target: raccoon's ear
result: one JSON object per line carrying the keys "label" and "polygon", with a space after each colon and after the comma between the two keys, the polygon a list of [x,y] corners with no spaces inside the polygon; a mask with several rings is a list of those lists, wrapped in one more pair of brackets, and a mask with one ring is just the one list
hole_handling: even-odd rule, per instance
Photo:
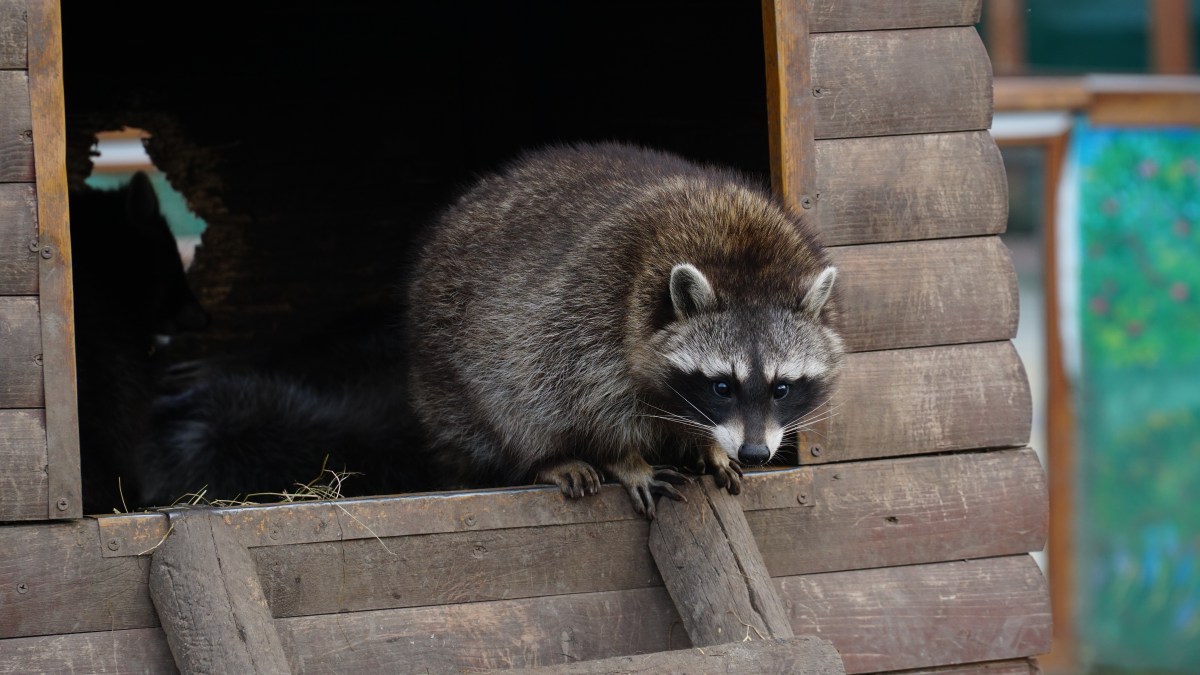
{"label": "raccoon's ear", "polygon": [[801,311],[806,315],[815,319],[819,316],[824,306],[832,294],[833,286],[837,273],[836,267],[831,266],[825,268],[817,277],[803,299]]}
{"label": "raccoon's ear", "polygon": [[711,286],[706,277],[694,265],[684,263],[675,265],[671,272],[669,287],[671,300],[677,319],[683,319],[705,310],[715,302],[715,295]]}

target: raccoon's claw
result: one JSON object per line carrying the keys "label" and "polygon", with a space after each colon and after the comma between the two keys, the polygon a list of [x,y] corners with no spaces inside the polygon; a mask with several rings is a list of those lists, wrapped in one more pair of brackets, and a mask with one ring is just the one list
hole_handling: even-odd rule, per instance
{"label": "raccoon's claw", "polygon": [[729,459],[726,464],[713,467],[712,472],[716,485],[726,489],[732,495],[736,495],[740,493],[741,489],[741,478],[744,476],[742,468],[737,460]]}
{"label": "raccoon's claw", "polygon": [[580,460],[569,460],[544,468],[538,472],[535,479],[539,482],[557,485],[565,496],[572,498],[577,498],[599,492],[601,484],[601,478],[596,469],[589,464]]}
{"label": "raccoon's claw", "polygon": [[692,479],[669,467],[654,467],[654,473],[644,481],[627,487],[635,511],[651,520],[655,519],[655,496],[664,496],[676,501],[687,501],[685,496],[677,490],[675,486],[689,483]]}

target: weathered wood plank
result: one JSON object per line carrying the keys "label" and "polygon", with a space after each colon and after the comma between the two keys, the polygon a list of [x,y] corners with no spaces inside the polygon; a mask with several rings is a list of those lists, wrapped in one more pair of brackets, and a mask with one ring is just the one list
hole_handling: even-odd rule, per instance
{"label": "weathered wood plank", "polygon": [[815,143],[820,240],[827,246],[991,234],[999,234],[1006,229],[1008,208],[1007,179],[998,146],[989,132],[962,132],[954,133],[823,140]]}
{"label": "weathered wood plank", "polygon": [[981,12],[982,0],[813,0],[811,27],[812,32],[857,31],[952,26],[971,26],[979,22]]}
{"label": "weathered wood plank", "polygon": [[[1039,549],[1045,544],[1046,498],[1044,474],[1032,449],[842,464],[748,474],[740,501],[771,576],[1014,554]],[[519,598],[556,594],[596,592],[662,586],[662,580],[645,544],[649,531],[644,519],[622,521],[351,541],[251,549],[275,617]],[[789,508],[753,504],[754,496],[766,493],[785,498]],[[625,496],[618,486],[608,486],[604,489]]]}
{"label": "weathered wood plank", "polygon": [[679,488],[686,501],[660,500],[657,516],[650,527],[649,548],[692,644],[699,648],[736,641],[748,627],[746,640],[793,637],[791,627],[740,505],[734,496],[716,486],[710,476]]}
{"label": "weathered wood plank", "polygon": [[100,553],[99,531],[94,520],[82,519],[78,521],[36,525],[7,525],[0,529],[0,637],[8,637],[153,627],[159,624],[147,590],[149,558],[103,558]]}
{"label": "weathered wood plank", "polygon": [[0,512],[6,520],[27,520],[44,518],[47,490],[44,411],[36,410],[0,410]]}
{"label": "weathered wood plank", "polygon": [[[1039,549],[1045,544],[1045,478],[1034,452],[1028,448],[805,467],[747,474],[741,502],[769,572],[776,576],[1012,554]],[[338,543],[336,524],[312,534],[315,544],[264,545],[250,550],[275,617],[510,599],[535,596],[659,587],[663,585],[646,545],[650,525],[630,512],[628,520],[471,531],[377,539],[348,529],[345,536],[367,537]],[[0,637],[158,626],[147,591],[148,550],[162,540],[165,529],[150,540],[110,540],[91,518],[68,524],[0,527],[0,603],[14,611],[0,612]],[[453,495],[375,500],[374,511],[391,510],[396,523],[453,510]],[[262,514],[276,513],[259,524],[286,532],[289,508],[259,507]],[[510,491],[533,505],[545,495],[563,499],[554,489]],[[134,548],[143,557],[103,558],[109,546]],[[248,523],[239,533],[245,542],[271,542]],[[612,484],[601,491],[629,502],[622,488]],[[566,508],[587,512],[588,500],[565,502]],[[130,518],[145,521],[141,516],[109,516],[99,520]],[[24,582],[28,592],[19,595],[14,589]]]}
{"label": "weathered wood plank", "polygon": [[47,518],[79,518],[82,514],[80,460],[77,404],[71,243],[69,234],[68,197],[65,157],[65,124],[62,55],[62,38],[59,0],[27,0],[29,55],[29,90],[34,147],[40,250],[39,263],[39,283],[47,438],[48,490]]}
{"label": "weathered wood plank", "polygon": [[769,148],[773,192],[798,211],[815,219],[817,177],[814,144],[815,101],[811,95],[811,47],[808,21],[811,15],[811,0],[762,0],[763,27],[766,70]]}
{"label": "weathered wood plank", "polygon": [[19,295],[36,295],[38,291],[38,255],[35,187],[30,184],[0,184],[0,296]]}
{"label": "weathered wood plank", "polygon": [[165,634],[159,628],[147,628],[31,637],[0,640],[0,674],[25,675],[32,673],[44,673],[90,675],[167,675],[178,672],[167,644]]}
{"label": "weathered wood plank", "polygon": [[44,408],[42,352],[42,334],[38,298],[30,296],[0,296],[0,380],[0,409],[29,408]]}
{"label": "weathered wood plank", "polygon": [[782,578],[778,579],[796,634],[816,634],[830,640],[840,651],[848,673],[872,672],[1034,656],[1048,651],[1051,631],[1049,597],[1044,577],[1032,557],[1022,556]]}
{"label": "weathered wood plank", "polygon": [[0,0],[0,70],[22,70],[26,68],[27,38],[26,31],[25,0]]}
{"label": "weathered wood plank", "polygon": [[[636,590],[279,619],[276,623],[295,672],[375,672],[401,662],[412,672],[448,672],[541,666],[690,647],[664,588]],[[782,578],[775,580],[789,610],[794,632],[827,638],[841,653],[848,673],[937,666],[952,660],[965,663],[1025,657],[1042,652],[1049,643],[1049,610],[1044,580],[1032,558],[1024,556]]]}
{"label": "weathered wood plank", "polygon": [[1007,248],[996,236],[830,248],[831,259],[838,268],[843,302],[838,327],[849,351],[865,351],[1011,339],[1016,336],[1018,320],[1018,294],[1016,274]]}
{"label": "weathered wood plank", "polygon": [[955,665],[940,667],[913,669],[900,671],[888,671],[887,675],[1041,675],[1041,672],[1030,659],[1015,660]]}
{"label": "weathered wood plank", "polygon": [[806,495],[810,508],[748,510],[745,514],[772,577],[988,557],[1041,550],[1046,541],[1048,505],[1046,475],[1034,450],[1027,448],[1007,450],[813,466],[814,480]]}
{"label": "weathered wood plank", "polygon": [[612,658],[536,668],[509,670],[510,675],[624,675],[632,673],[722,673],[726,675],[758,675],[764,673],[788,673],[794,675],[838,675],[845,672],[840,656],[829,642],[813,636],[800,636],[795,638],[716,645],[708,647]]}
{"label": "weathered wood plank", "polygon": [[819,34],[812,36],[812,83],[816,104],[816,139],[977,130],[990,128],[992,112],[992,72],[987,53],[974,27],[954,27],[906,30]]}
{"label": "weathered wood plank", "polygon": [[198,510],[173,514],[173,531],[152,555],[149,590],[176,663],[182,673],[201,675],[209,673],[286,673],[290,671],[250,554],[219,515],[211,511]]}
{"label": "weathered wood plank", "polygon": [[1028,444],[1032,421],[1032,405],[1028,379],[1014,345],[1006,341],[849,354],[832,400],[836,413],[812,433],[799,433],[798,441],[801,463],[815,463],[980,448],[1016,447]]}
{"label": "weathered wood plank", "polygon": [[29,80],[27,73],[23,70],[0,70],[0,182],[24,182],[29,183],[34,181],[34,162]]}

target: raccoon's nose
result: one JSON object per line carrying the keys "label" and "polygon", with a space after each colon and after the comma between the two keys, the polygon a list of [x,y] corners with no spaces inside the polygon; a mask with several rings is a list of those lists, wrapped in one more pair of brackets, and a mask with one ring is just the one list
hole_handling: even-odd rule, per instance
{"label": "raccoon's nose", "polygon": [[738,459],[741,463],[749,465],[760,465],[769,460],[771,455],[769,447],[765,444],[743,444],[740,448],[738,454]]}

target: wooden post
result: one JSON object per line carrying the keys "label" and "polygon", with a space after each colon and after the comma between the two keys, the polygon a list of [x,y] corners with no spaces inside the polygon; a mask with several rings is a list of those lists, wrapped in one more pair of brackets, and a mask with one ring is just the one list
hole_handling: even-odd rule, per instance
{"label": "wooden post", "polygon": [[784,607],[769,576],[739,503],[723,489],[717,488],[711,477],[705,477],[681,489],[688,501],[680,502],[664,499],[658,502],[658,514],[650,529],[649,543],[651,552],[693,645],[697,647],[740,641],[792,637],[793,633]]}
{"label": "wooden post", "polygon": [[205,509],[171,513],[172,529],[166,540],[152,555],[149,585],[150,595],[177,666],[183,675],[226,673],[234,674],[289,673],[290,668],[249,553],[217,512]]}

